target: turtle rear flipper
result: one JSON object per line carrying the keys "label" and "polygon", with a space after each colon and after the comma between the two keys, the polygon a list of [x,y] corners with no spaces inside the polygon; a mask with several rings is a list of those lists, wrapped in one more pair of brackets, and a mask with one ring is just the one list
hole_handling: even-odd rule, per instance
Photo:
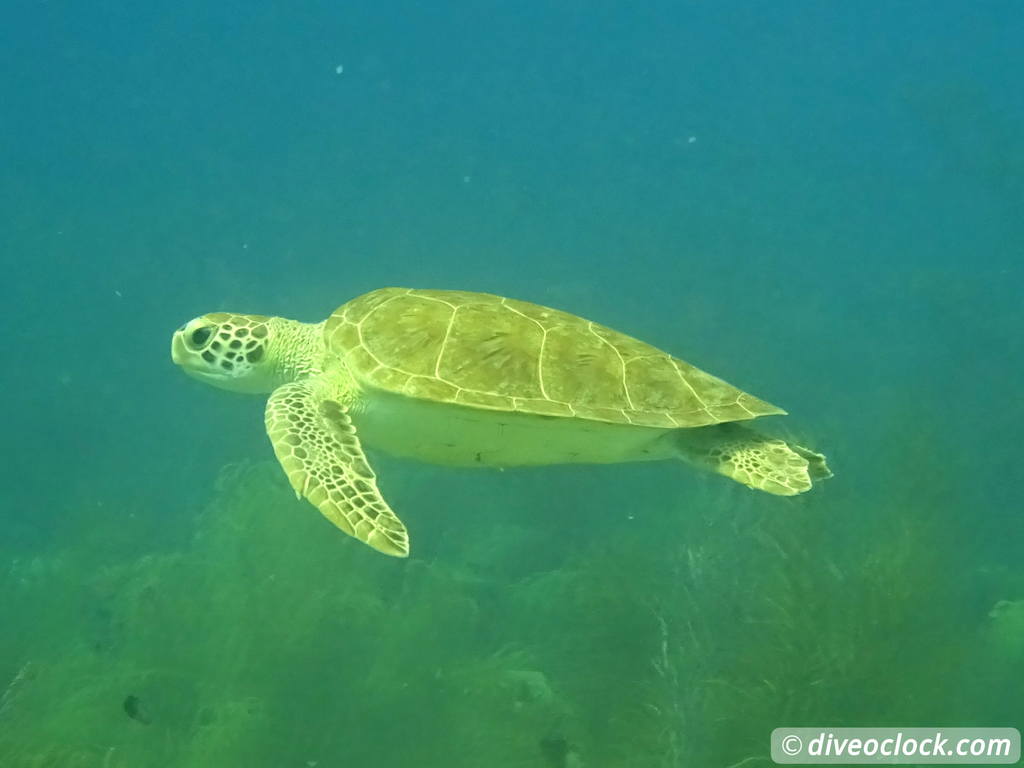
{"label": "turtle rear flipper", "polygon": [[788,496],[800,494],[811,489],[813,481],[832,477],[823,456],[798,446],[791,446],[781,439],[765,437],[752,430],[734,423],[728,423],[698,429],[680,430],[678,443],[682,458],[691,463],[730,478],[751,488],[776,495]]}
{"label": "turtle rear flipper", "polygon": [[812,481],[818,481],[832,478],[833,474],[828,466],[824,455],[810,450],[798,445],[791,445],[790,448],[808,461],[808,471]]}

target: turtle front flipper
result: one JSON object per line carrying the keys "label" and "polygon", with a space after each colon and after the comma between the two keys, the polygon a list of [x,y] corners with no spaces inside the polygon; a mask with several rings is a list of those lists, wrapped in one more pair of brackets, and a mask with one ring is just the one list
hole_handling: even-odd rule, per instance
{"label": "turtle front flipper", "polygon": [[751,488],[776,495],[791,496],[810,490],[814,481],[826,479],[832,476],[823,455],[799,446],[791,446],[781,439],[765,437],[752,430],[734,423],[728,423],[700,428],[679,430],[679,447],[683,458],[696,465],[723,475]]}
{"label": "turtle front flipper", "polygon": [[324,386],[312,379],[284,384],[271,394],[265,412],[266,428],[276,455],[297,495],[305,498],[318,508],[325,517],[343,531],[385,554],[404,557],[409,553],[408,535],[404,525],[384,500],[377,486],[374,473],[367,462],[347,410],[339,403],[325,396]]}

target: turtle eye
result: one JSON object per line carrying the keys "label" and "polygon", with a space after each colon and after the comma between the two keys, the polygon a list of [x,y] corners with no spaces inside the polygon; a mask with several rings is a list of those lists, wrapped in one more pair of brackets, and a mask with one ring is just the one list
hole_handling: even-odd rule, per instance
{"label": "turtle eye", "polygon": [[204,346],[211,336],[213,332],[213,328],[210,326],[203,326],[193,331],[190,338],[191,342],[197,347],[201,347]]}

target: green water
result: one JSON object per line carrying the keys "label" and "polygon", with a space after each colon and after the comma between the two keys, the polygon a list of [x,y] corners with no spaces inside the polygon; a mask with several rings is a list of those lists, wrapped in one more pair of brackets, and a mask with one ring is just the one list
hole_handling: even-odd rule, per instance
{"label": "green water", "polygon": [[[0,396],[0,768],[759,768],[769,765],[769,733],[777,726],[1008,726],[1024,725],[1024,475],[1020,459],[1024,260],[1024,51],[1017,0],[823,3],[722,0],[393,1],[11,0],[0,25]],[[758,420],[764,430],[826,454],[836,476],[799,498],[770,497],[677,463],[471,471],[426,466],[368,452],[383,494],[410,531],[412,557],[388,559],[344,535],[289,490],[263,430],[263,399],[216,391],[181,375],[168,358],[171,332],[199,313],[228,309],[319,322],[353,296],[388,285],[486,291],[565,309],[654,344],[792,414]]]}

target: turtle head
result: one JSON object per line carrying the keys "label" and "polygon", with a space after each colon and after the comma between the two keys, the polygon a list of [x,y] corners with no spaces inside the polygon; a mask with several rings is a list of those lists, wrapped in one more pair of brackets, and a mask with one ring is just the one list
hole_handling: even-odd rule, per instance
{"label": "turtle head", "polygon": [[291,325],[303,325],[283,318],[229,313],[211,313],[194,318],[173,333],[171,349],[172,360],[188,375],[219,388],[245,393],[268,393],[293,376],[288,376],[282,365],[282,349],[284,340],[293,336],[285,330]]}

